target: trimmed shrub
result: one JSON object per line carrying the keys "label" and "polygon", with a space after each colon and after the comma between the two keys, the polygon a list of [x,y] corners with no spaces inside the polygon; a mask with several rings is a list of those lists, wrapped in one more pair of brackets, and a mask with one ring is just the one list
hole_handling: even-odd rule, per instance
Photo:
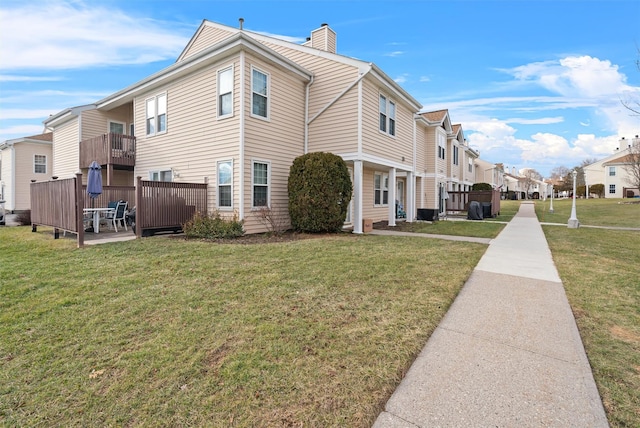
{"label": "trimmed shrub", "polygon": [[604,197],[604,184],[595,184],[589,186],[589,190],[590,194],[595,194],[599,196],[600,197]]}
{"label": "trimmed shrub", "polygon": [[232,218],[224,218],[217,210],[208,216],[197,212],[192,219],[186,222],[183,226],[183,230],[187,238],[222,239],[231,239],[240,237],[244,235],[243,225],[243,221],[240,221],[235,213]]}
{"label": "trimmed shrub", "polygon": [[491,184],[487,183],[475,183],[474,185],[473,183],[472,190],[475,191],[489,191],[493,190],[493,188]]}
{"label": "trimmed shrub", "polygon": [[289,206],[288,205],[292,228],[297,231],[313,233],[332,232],[340,232],[345,221],[348,207],[352,194],[352,184],[349,172],[343,159],[339,156],[331,153],[319,152],[305,154],[295,159],[291,167],[288,182]]}
{"label": "trimmed shrub", "polygon": [[23,210],[25,211],[21,211],[16,214],[15,221],[20,225],[24,226],[31,225],[31,214],[30,210]]}

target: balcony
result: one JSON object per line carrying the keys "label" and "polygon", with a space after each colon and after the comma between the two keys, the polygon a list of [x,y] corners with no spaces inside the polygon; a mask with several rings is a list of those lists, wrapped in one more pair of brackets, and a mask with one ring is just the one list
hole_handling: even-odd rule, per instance
{"label": "balcony", "polygon": [[88,168],[91,163],[95,161],[101,165],[110,165],[116,167],[126,167],[122,169],[131,169],[135,166],[136,148],[136,138],[133,136],[111,133],[107,133],[90,139],[84,140],[80,142],[79,158],[79,168]]}

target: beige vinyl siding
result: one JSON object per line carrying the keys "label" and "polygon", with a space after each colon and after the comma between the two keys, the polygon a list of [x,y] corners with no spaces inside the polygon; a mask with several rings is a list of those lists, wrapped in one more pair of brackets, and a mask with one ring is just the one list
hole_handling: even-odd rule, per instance
{"label": "beige vinyl siding", "polygon": [[356,86],[347,93],[328,109],[321,114],[317,119],[313,121],[309,127],[309,152],[315,152],[320,151],[336,153],[352,153],[357,151],[358,147],[358,91]]}
{"label": "beige vinyl siding", "polygon": [[426,129],[426,155],[427,171],[432,174],[436,172],[436,161],[438,158],[438,152],[436,139],[435,135],[436,129],[431,127]]}
{"label": "beige vinyl siding", "polygon": [[218,28],[214,28],[207,25],[203,25],[199,34],[196,36],[188,50],[183,54],[182,59],[183,60],[216,44],[217,44],[235,33]]}
{"label": "beige vinyl siding", "polygon": [[[151,171],[161,169],[173,169],[179,176],[173,179],[179,182],[203,182],[206,176],[210,185],[208,196],[210,210],[216,206],[216,172],[217,162],[221,160],[233,160],[234,174],[234,203],[237,204],[239,184],[236,178],[239,166],[239,58],[235,57],[202,69],[185,77],[169,83],[165,86],[137,97],[135,101],[135,121],[137,148],[135,175],[147,180]],[[223,119],[217,119],[216,101],[217,93],[217,71],[233,64],[234,74],[234,115]],[[162,93],[167,93],[167,133],[150,136],[146,136],[146,100]]]}
{"label": "beige vinyl siding", "polygon": [[129,126],[133,120],[133,107],[131,103],[129,103],[109,111],[91,110],[87,110],[81,113],[82,117],[82,139],[84,140],[96,137],[96,136],[103,135],[109,132],[109,122],[113,121],[125,124],[125,135],[129,135]]}
{"label": "beige vinyl siding", "polygon": [[[388,205],[380,206],[374,206],[374,175],[376,172],[387,173],[387,171],[377,169],[363,168],[363,218],[371,219],[375,222],[384,220],[388,220],[389,214],[389,210]],[[389,187],[395,186],[395,183],[389,183]],[[394,201],[388,201],[391,203]]]}
{"label": "beige vinyl siding", "polygon": [[[31,180],[44,181],[51,179],[52,175],[52,148],[50,144],[43,144],[22,142],[14,146],[16,151],[15,158],[15,210],[25,210],[30,208],[30,184]],[[34,155],[41,155],[46,156],[46,173],[34,173]]]}
{"label": "beige vinyl siding", "polygon": [[73,177],[79,168],[79,118],[76,117],[55,128],[53,138],[53,169],[52,174],[62,178],[68,178]]}
{"label": "beige vinyl siding", "polygon": [[427,173],[428,171],[427,160],[426,156],[427,152],[426,141],[426,135],[425,128],[421,125],[416,125],[416,173],[419,174]]}
{"label": "beige vinyl siding", "polygon": [[310,117],[312,117],[351,84],[357,80],[359,76],[359,71],[357,67],[342,63],[307,52],[268,42],[264,42],[265,46],[270,48],[314,74],[314,81],[310,88]]}
{"label": "beige vinyl siding", "polygon": [[[389,159],[395,162],[401,162],[406,164],[408,169],[411,169],[413,153],[413,114],[401,100],[394,97],[393,93],[382,88],[375,82],[365,78],[363,86],[363,153]],[[379,130],[379,104],[380,94],[385,95],[388,100],[395,102],[396,106],[396,136],[391,136]]]}
{"label": "beige vinyl siding", "polygon": [[[305,83],[282,69],[272,66],[253,56],[245,55],[245,80],[246,84],[245,99],[245,172],[244,176],[245,188],[244,202],[245,210],[245,230],[250,233],[267,231],[256,215],[258,211],[252,211],[252,175],[253,161],[270,163],[270,193],[271,209],[288,218],[287,210],[288,202],[287,186],[289,173],[293,160],[304,153],[304,109]],[[251,79],[252,67],[269,75],[269,120],[251,116]]]}
{"label": "beige vinyl siding", "polygon": [[425,208],[434,209],[438,209],[438,203],[439,205],[438,196],[438,180],[433,177],[427,177],[425,180]]}

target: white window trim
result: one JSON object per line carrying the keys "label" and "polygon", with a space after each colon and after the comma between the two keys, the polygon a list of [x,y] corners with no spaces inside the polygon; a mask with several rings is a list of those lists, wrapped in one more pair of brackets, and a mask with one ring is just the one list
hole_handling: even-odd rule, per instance
{"label": "white window trim", "polygon": [[153,180],[153,174],[158,174],[159,179],[162,173],[168,173],[171,179],[169,182],[173,182],[173,170],[170,168],[157,168],[159,169],[150,170],[149,173],[149,180],[152,181],[162,181],[160,180]]}
{"label": "white window trim", "polygon": [[[217,191],[216,200],[216,207],[222,211],[226,211],[227,210],[232,211],[234,208],[234,166],[233,159],[219,160],[216,165],[216,193]],[[219,191],[221,185],[219,179],[220,163],[231,163],[231,182],[230,186],[231,192],[231,206],[221,206],[220,203],[220,189]],[[253,200],[253,193],[252,198]]]}
{"label": "white window trim", "polygon": [[107,133],[111,133],[111,124],[113,123],[122,125],[123,129],[123,134],[121,135],[127,135],[127,126],[126,122],[123,122],[115,120],[108,120],[107,131]]}
{"label": "white window trim", "polygon": [[615,177],[616,175],[616,167],[614,166],[609,166],[609,170],[608,175],[611,177]]}
{"label": "white window trim", "polygon": [[[48,169],[47,166],[47,155],[34,154],[33,157],[33,170],[34,174],[47,174]],[[44,172],[37,172],[36,169],[36,165],[43,165],[44,167]],[[44,163],[36,163],[36,156],[40,156],[44,158]]]}
{"label": "white window trim", "polygon": [[438,132],[436,138],[437,138],[438,154],[438,158],[444,160],[446,159],[446,136],[440,132]]}
{"label": "white window trim", "polygon": [[[270,113],[271,99],[271,92],[270,88],[271,84],[271,74],[259,68],[252,65],[251,68],[251,79],[250,86],[251,90],[250,107],[250,116],[261,120],[270,121],[271,117]],[[266,101],[266,117],[254,114],[253,111],[253,97],[254,93],[253,88],[253,74],[254,70],[267,76]]]}
{"label": "white window trim", "polygon": [[[388,183],[389,179],[389,175],[390,174],[378,171],[374,171],[373,192],[373,207],[389,207],[389,188]],[[380,203],[376,205],[375,199],[375,195],[377,190],[375,187],[375,176],[379,174],[381,178],[380,181]],[[384,203],[384,193],[385,189],[387,193],[387,204]],[[385,188],[385,181],[387,182],[387,186]]]}
{"label": "white window trim", "polygon": [[[217,111],[217,119],[223,119],[233,117],[234,113],[234,100],[235,78],[234,65],[232,64],[229,66],[225,67],[218,70],[216,74],[217,95],[216,99]],[[220,114],[221,109],[220,98],[221,95],[220,90],[220,74],[230,70],[232,78],[231,89],[231,112],[227,114]]]}
{"label": "white window trim", "polygon": [[[377,120],[378,124],[378,132],[392,138],[396,138],[397,132],[397,105],[396,101],[391,98],[383,92],[379,92],[378,103],[378,116]],[[383,113],[385,116],[385,130],[384,131],[380,129],[380,113]],[[380,111],[380,101],[381,97],[385,97],[385,112]],[[392,103],[394,107],[394,114],[392,119],[390,114],[391,109],[390,106]],[[394,134],[390,133],[391,123],[391,119],[394,123]]]}
{"label": "white window trim", "polygon": [[[145,135],[148,137],[165,134],[168,130],[168,95],[166,91],[165,92],[159,93],[154,96],[145,99]],[[163,96],[165,97],[165,129],[162,131],[157,131],[158,125],[157,121],[158,115],[158,98]],[[148,133],[147,124],[148,117],[147,106],[149,100],[154,100],[154,124],[155,128],[153,133]]]}
{"label": "white window trim", "polygon": [[264,206],[254,206],[254,188],[255,184],[254,177],[254,167],[256,163],[267,164],[267,203],[266,208],[271,207],[271,170],[272,172],[271,162],[269,161],[258,159],[251,159],[251,196],[250,194],[251,202],[251,210],[258,210],[266,207]]}

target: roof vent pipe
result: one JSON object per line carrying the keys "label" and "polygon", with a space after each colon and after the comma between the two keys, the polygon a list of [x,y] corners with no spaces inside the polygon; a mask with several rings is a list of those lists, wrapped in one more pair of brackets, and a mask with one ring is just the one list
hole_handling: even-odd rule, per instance
{"label": "roof vent pipe", "polygon": [[328,26],[328,24],[326,23],[322,23],[321,26],[322,27]]}
{"label": "roof vent pipe", "polygon": [[239,29],[242,30],[243,30],[243,28],[244,18],[240,17],[242,18],[239,18]]}

